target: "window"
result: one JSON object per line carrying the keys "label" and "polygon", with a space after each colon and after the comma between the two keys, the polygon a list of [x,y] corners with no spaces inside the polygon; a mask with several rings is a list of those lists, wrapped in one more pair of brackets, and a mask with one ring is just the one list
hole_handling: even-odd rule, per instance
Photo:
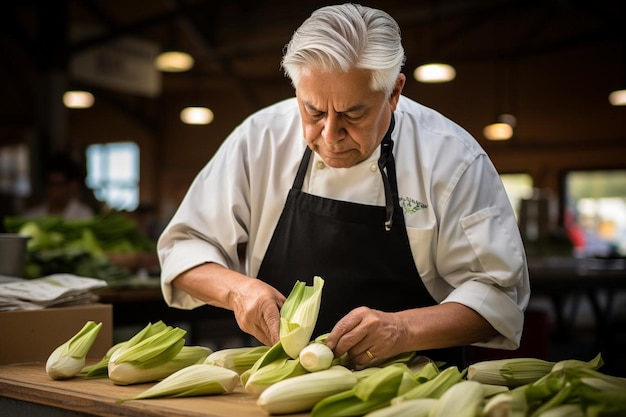
{"label": "window", "polygon": [[523,200],[532,198],[533,194],[533,181],[531,175],[523,173],[517,174],[501,174],[500,177],[501,178],[510,201],[517,219],[519,219],[519,215],[521,206],[521,201]]}
{"label": "window", "polygon": [[121,142],[119,143],[95,144],[88,147],[86,153],[87,159],[87,186],[92,189],[97,199],[102,201],[110,207],[117,210],[133,211],[139,206],[139,147],[133,142]]}
{"label": "window", "polygon": [[564,226],[574,245],[578,255],[600,257],[626,256],[626,170],[604,170],[600,171],[570,171],[565,178],[565,201]]}

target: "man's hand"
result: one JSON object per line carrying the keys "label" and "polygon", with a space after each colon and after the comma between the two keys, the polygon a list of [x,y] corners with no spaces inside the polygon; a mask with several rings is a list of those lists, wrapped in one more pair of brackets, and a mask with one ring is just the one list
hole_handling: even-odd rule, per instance
{"label": "man's hand", "polygon": [[483,317],[467,306],[454,302],[449,302],[438,305],[388,313],[364,307],[354,309],[339,321],[328,336],[326,344],[339,356],[347,352],[357,365],[371,364],[407,352],[467,345],[492,338],[499,333]]}
{"label": "man's hand", "polygon": [[365,365],[374,360],[388,358],[404,352],[402,348],[406,333],[398,316],[393,313],[387,313],[365,307],[360,307],[351,311],[336,324],[329,335],[326,343],[334,352],[337,357],[347,352],[357,365]]}
{"label": "man's hand", "polygon": [[263,344],[271,346],[279,341],[280,310],[286,298],[276,289],[263,281],[247,276],[214,263],[207,263],[191,269],[181,274],[172,282],[173,286],[210,305],[232,310],[239,326],[242,330],[258,339]]}
{"label": "man's hand", "polygon": [[230,306],[234,313],[238,324],[241,329],[255,337],[262,343],[268,346],[272,346],[279,341],[279,335],[280,315],[279,310],[283,305],[285,298],[278,290],[264,282],[257,279],[250,278],[241,282],[236,292],[232,293]]}

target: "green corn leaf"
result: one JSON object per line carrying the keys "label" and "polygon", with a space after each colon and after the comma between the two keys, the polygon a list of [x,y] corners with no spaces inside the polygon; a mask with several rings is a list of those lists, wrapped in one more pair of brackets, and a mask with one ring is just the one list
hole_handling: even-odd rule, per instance
{"label": "green corn leaf", "polygon": [[145,391],[136,396],[118,400],[117,403],[133,400],[170,397],[184,397],[225,394],[233,392],[239,382],[239,376],[235,371],[215,365],[201,364],[195,364],[183,368],[167,377]]}
{"label": "green corn leaf", "polygon": [[282,307],[280,312],[281,318],[279,329],[280,340],[285,351],[292,359],[297,359],[301,349],[305,347],[310,342],[318,317],[324,280],[318,276],[314,276],[313,286],[308,286],[303,282],[297,281]]}

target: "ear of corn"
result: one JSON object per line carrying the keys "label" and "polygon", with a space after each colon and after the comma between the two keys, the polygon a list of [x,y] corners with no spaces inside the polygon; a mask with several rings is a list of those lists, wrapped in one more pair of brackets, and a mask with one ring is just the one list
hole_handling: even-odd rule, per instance
{"label": "ear of corn", "polygon": [[48,358],[45,366],[46,372],[51,378],[57,380],[70,378],[79,374],[82,369],[85,365],[87,355],[99,333],[103,323],[96,323],[92,321],[87,321],[83,328],[70,339],[55,349]]}
{"label": "ear of corn", "polygon": [[[184,338],[186,331],[182,329],[167,326],[155,334],[148,332],[142,335],[144,339],[134,337],[113,353],[108,364],[108,376],[116,385],[126,385],[153,381],[164,378],[179,369],[181,365],[172,361],[183,348],[185,342]],[[208,353],[201,359],[205,360]]]}
{"label": "ear of corn", "polygon": [[306,374],[308,371],[302,367],[298,359],[279,359],[251,373],[244,386],[246,391],[255,395],[259,395],[270,386],[280,381],[300,375]]}
{"label": "ear of corn", "polygon": [[400,403],[400,402],[411,399],[424,398],[440,398],[449,388],[462,380],[466,371],[460,372],[456,366],[452,366],[445,369],[428,381],[422,383],[392,399],[392,404]]}
{"label": "ear of corn", "polygon": [[311,411],[311,417],[321,417],[360,416],[389,405],[391,399],[398,395],[398,391],[403,385],[407,373],[411,376],[410,372],[405,364],[394,364],[383,368],[379,368],[374,372],[367,376],[359,380],[353,389],[330,396],[323,399],[316,404]]}
{"label": "ear of corn", "polygon": [[300,352],[310,342],[318,317],[324,280],[318,276],[314,276],[313,286],[308,286],[303,282],[297,281],[282,307],[280,312],[281,318],[279,329],[280,340],[285,351],[292,359],[297,359]]}
{"label": "ear of corn", "polygon": [[[585,404],[587,415],[608,416],[626,415],[626,378],[607,375],[588,367],[566,367],[555,371],[538,381],[520,388],[523,392],[529,405],[530,417],[539,416],[563,404],[573,404],[578,403]],[[593,415],[590,410],[595,410]]]}
{"label": "ear of corn", "polygon": [[194,364],[181,369],[173,373],[138,395],[130,398],[121,399],[117,401],[119,403],[132,400],[168,397],[185,397],[223,394],[230,393],[234,391],[239,382],[239,376],[235,371],[215,365],[201,364]]}
{"label": "ear of corn", "polygon": [[399,403],[387,406],[371,412],[365,415],[365,417],[428,417],[430,412],[438,401],[437,399],[427,398],[421,398],[419,399],[409,400]]}
{"label": "ear of corn", "polygon": [[271,347],[265,346],[250,346],[252,347],[229,348],[218,350],[210,354],[206,359],[205,363],[221,366],[233,370],[239,374],[241,374],[251,368]]}
{"label": "ear of corn", "polygon": [[474,417],[479,416],[482,409],[482,405],[484,397],[483,387],[479,382],[464,380],[453,385],[444,392],[429,413],[429,417]]}
{"label": "ear of corn", "polygon": [[551,371],[555,363],[533,358],[511,358],[485,361],[474,363],[468,367],[467,379],[483,383],[513,387],[524,385],[535,381],[546,375]]}
{"label": "ear of corn", "polygon": [[301,350],[299,354],[299,360],[302,366],[309,372],[314,372],[330,368],[334,360],[334,354],[330,348],[326,345],[324,343],[312,342]]}
{"label": "ear of corn", "polygon": [[172,359],[166,360],[162,363],[148,368],[137,366],[130,362],[117,363],[109,367],[109,378],[117,385],[126,385],[156,381],[164,378],[181,369],[191,365],[203,363],[207,356],[211,353],[211,349],[201,346],[183,346],[176,356]]}
{"label": "ear of corn", "polygon": [[329,396],[349,390],[358,382],[352,371],[342,366],[334,366],[327,369],[292,377],[278,382],[270,386],[261,393],[257,401],[257,405],[268,414],[289,414],[303,412],[310,410],[320,401]]}

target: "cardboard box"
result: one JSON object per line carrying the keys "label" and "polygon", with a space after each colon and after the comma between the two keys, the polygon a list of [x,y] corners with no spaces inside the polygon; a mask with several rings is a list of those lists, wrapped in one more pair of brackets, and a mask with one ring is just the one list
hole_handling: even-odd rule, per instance
{"label": "cardboard box", "polygon": [[102,327],[88,355],[88,358],[101,359],[112,345],[113,339],[113,325],[112,304],[91,303],[83,305],[49,308],[38,310],[0,311],[0,333],[2,337],[0,344],[0,364],[46,361],[53,350],[79,332],[87,321],[91,320],[97,323],[102,322]]}

